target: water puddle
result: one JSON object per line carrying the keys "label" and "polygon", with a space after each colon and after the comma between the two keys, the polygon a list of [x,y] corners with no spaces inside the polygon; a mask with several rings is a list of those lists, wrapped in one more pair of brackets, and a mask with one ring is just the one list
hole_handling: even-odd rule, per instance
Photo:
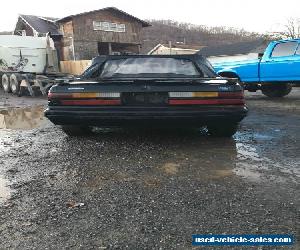
{"label": "water puddle", "polygon": [[242,143],[236,143],[237,151],[238,155],[237,156],[239,160],[247,160],[256,161],[260,161],[262,160],[257,152],[255,147],[253,147],[250,145]]}
{"label": "water puddle", "polygon": [[43,112],[45,107],[41,106],[32,106],[34,107],[20,108],[14,108],[0,109],[0,129],[4,129],[27,130],[39,127],[45,120]]}
{"label": "water puddle", "polygon": [[248,164],[239,164],[239,167],[238,167],[233,170],[236,175],[247,179],[251,181],[257,182],[261,180],[262,176],[262,174],[258,172],[258,169],[255,169],[252,165]]}
{"label": "water puddle", "polygon": [[1,175],[0,176],[0,204],[3,203],[10,198],[11,193],[11,189],[8,187],[8,183],[6,179]]}

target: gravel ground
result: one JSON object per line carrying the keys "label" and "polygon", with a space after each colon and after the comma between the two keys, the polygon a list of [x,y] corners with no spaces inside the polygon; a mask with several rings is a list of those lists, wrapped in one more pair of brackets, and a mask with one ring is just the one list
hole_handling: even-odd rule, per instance
{"label": "gravel ground", "polygon": [[[300,159],[300,89],[295,89],[288,97],[276,100],[267,99],[260,94],[247,94],[247,103],[250,109],[249,116],[242,122],[239,132],[231,139],[219,139],[208,136],[202,131],[179,130],[175,131],[156,131],[98,130],[91,136],[70,138],[40,115],[47,101],[43,98],[17,98],[0,92],[0,157],[0,249],[187,249],[194,249],[191,245],[191,234],[202,234],[292,234],[299,239],[299,215],[300,199],[299,195]],[[300,249],[298,244],[292,247],[279,249]],[[252,249],[276,249],[262,247]]]}

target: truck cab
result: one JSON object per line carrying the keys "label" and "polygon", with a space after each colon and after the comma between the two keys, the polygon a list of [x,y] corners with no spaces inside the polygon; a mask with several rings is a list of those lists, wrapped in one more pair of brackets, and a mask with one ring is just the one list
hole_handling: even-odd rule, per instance
{"label": "truck cab", "polygon": [[260,73],[259,71],[260,82],[300,82],[300,39],[295,40],[287,40],[275,42],[270,43],[261,59],[260,64]]}
{"label": "truck cab", "polygon": [[252,91],[261,90],[262,93],[270,97],[282,97],[288,94],[291,90],[291,84],[300,83],[300,39],[285,40],[275,41],[270,43],[263,54],[264,55],[258,55],[258,58],[253,60],[237,61],[233,62],[219,63],[213,65],[215,69],[220,76],[238,78],[244,86],[246,90]]}

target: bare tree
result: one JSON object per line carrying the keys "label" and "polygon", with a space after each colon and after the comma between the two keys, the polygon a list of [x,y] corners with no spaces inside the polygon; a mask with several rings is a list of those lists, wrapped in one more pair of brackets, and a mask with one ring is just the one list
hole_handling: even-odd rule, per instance
{"label": "bare tree", "polygon": [[281,34],[289,38],[293,38],[291,39],[299,38],[300,36],[300,18],[290,18],[287,21],[286,25],[285,23],[285,31]]}

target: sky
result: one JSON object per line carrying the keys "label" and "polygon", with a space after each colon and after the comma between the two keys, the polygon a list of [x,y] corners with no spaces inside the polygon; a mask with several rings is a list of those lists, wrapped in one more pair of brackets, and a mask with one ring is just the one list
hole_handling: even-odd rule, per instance
{"label": "sky", "polygon": [[0,24],[0,31],[13,31],[19,14],[23,14],[52,17],[62,17],[87,11],[109,7],[116,7],[124,11],[141,19],[167,19],[195,24],[211,26],[224,26],[242,29],[249,31],[262,33],[271,32],[281,32],[288,18],[300,18],[300,0],[286,0],[282,1],[270,0],[188,0],[181,1],[167,0],[87,0],[83,1],[77,0],[52,0],[48,1],[38,0],[12,0],[3,2],[1,7]]}

